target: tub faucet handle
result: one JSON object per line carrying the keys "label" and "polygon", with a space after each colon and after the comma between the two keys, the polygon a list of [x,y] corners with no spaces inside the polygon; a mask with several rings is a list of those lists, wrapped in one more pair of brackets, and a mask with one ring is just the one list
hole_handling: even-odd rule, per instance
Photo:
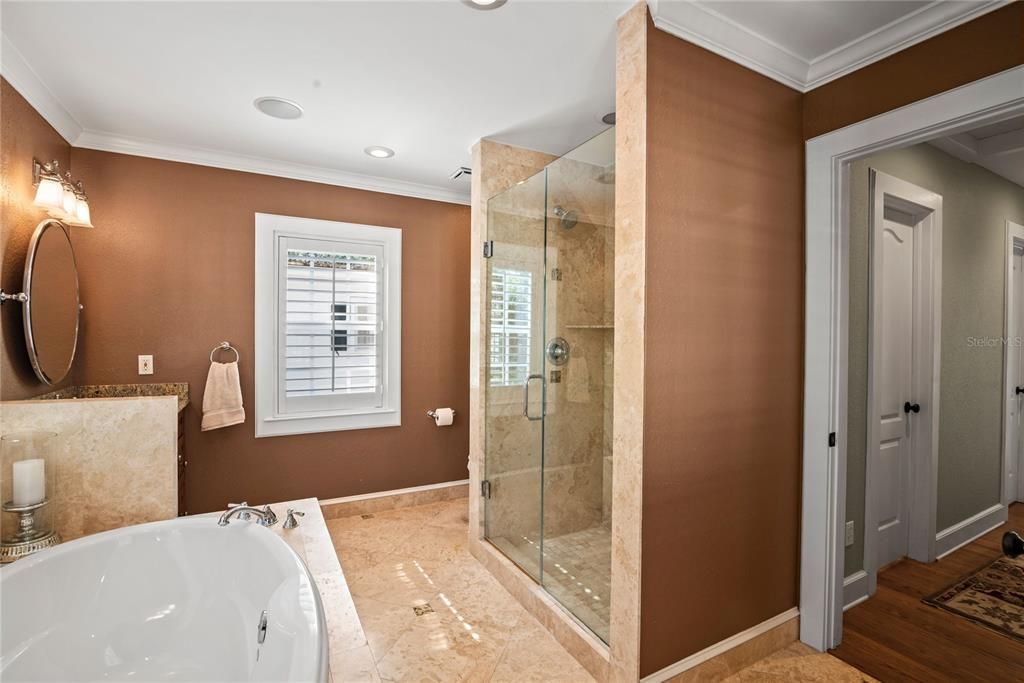
{"label": "tub faucet handle", "polygon": [[278,519],[277,515],[271,508],[269,504],[268,504],[263,507],[264,518],[262,522],[263,526],[272,526],[277,523]]}
{"label": "tub faucet handle", "polygon": [[289,530],[296,527],[300,524],[296,518],[296,515],[302,517],[306,514],[304,512],[295,510],[289,507],[286,514],[286,519],[282,527]]}

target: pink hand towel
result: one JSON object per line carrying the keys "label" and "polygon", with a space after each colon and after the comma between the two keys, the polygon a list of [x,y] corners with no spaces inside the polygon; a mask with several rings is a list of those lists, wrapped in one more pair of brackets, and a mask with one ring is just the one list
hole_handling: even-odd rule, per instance
{"label": "pink hand towel", "polygon": [[213,362],[210,366],[204,392],[203,405],[202,431],[212,430],[242,423],[246,420],[242,400],[238,363],[234,362],[225,363]]}

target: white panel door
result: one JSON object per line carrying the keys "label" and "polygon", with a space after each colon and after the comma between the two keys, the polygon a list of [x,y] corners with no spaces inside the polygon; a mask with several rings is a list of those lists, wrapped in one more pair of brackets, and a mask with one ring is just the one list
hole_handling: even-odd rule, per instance
{"label": "white panel door", "polygon": [[910,415],[904,409],[905,404],[914,400],[911,395],[912,379],[914,272],[914,228],[885,219],[876,255],[880,254],[881,278],[881,345],[878,358],[881,374],[876,403],[879,439],[875,451],[876,486],[872,494],[878,528],[877,569],[907,555],[909,502],[907,498],[911,444]]}
{"label": "white panel door", "polygon": [[1020,480],[1021,444],[1021,416],[1023,398],[1018,389],[1024,389],[1024,364],[1022,356],[1024,352],[1021,342],[1024,337],[1024,279],[1024,264],[1023,247],[1015,239],[1011,261],[1012,308],[1008,312],[1007,388],[1007,460],[1007,486],[1009,493],[1009,500],[1019,499],[1024,489]]}

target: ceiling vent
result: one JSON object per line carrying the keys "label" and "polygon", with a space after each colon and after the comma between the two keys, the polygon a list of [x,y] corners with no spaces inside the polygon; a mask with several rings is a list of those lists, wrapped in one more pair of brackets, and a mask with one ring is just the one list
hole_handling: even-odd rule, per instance
{"label": "ceiling vent", "polygon": [[470,176],[472,173],[471,168],[463,166],[460,166],[449,176],[450,180],[457,180],[465,176]]}

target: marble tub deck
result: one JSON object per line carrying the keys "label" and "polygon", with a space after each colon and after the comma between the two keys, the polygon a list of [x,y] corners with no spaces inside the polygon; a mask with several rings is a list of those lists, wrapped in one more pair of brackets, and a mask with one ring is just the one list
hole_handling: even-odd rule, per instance
{"label": "marble tub deck", "polygon": [[[332,679],[336,682],[360,681],[509,682],[591,683],[594,679],[491,575],[468,551],[467,498],[331,519],[325,521],[345,578],[335,590],[339,600],[350,595],[368,647],[358,649],[362,664],[353,671],[336,669]],[[855,683],[874,680],[839,660],[795,642],[726,679],[732,683],[759,681],[831,681]],[[675,680],[698,680],[684,673]],[[337,598],[323,594],[325,605],[333,601]],[[703,675],[699,681],[721,680]],[[332,669],[335,636],[332,632]]]}

